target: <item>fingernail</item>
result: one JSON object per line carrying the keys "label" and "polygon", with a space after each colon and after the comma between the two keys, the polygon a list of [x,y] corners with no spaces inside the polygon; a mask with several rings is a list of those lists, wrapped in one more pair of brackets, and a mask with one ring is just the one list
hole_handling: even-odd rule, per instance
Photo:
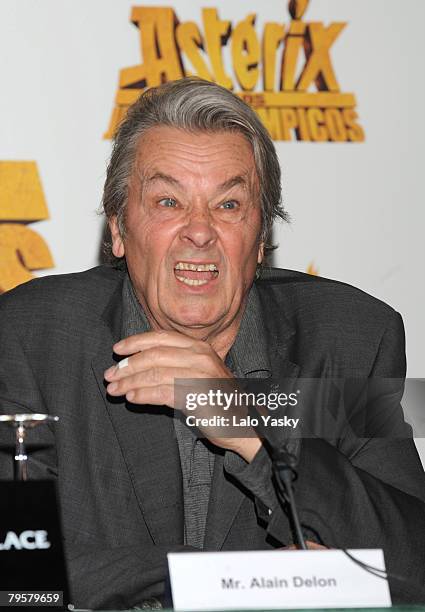
{"label": "fingernail", "polygon": [[126,394],[126,398],[130,401],[135,397],[135,393],[134,391],[130,391]]}
{"label": "fingernail", "polygon": [[111,366],[111,367],[107,369],[104,373],[104,377],[106,378],[112,376],[115,372],[117,368],[116,366]]}
{"label": "fingernail", "polygon": [[118,362],[118,368],[120,369],[124,368],[128,366],[128,358],[126,358]]}
{"label": "fingernail", "polygon": [[118,385],[117,383],[112,383],[108,385],[107,390],[109,394],[109,392],[113,392],[117,389]]}

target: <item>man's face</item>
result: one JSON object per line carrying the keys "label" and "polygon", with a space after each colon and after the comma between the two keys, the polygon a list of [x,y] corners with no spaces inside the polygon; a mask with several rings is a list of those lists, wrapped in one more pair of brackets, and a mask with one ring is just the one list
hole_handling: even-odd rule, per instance
{"label": "man's face", "polygon": [[259,239],[261,227],[261,212],[258,180],[251,146],[240,133],[191,133],[171,127],[162,126],[150,129],[140,140],[134,171],[130,181],[126,217],[126,237],[121,239],[115,218],[111,222],[113,253],[118,257],[125,255],[130,276],[137,295],[154,328],[179,331],[196,338],[206,339],[238,326],[245,301],[263,251]]}

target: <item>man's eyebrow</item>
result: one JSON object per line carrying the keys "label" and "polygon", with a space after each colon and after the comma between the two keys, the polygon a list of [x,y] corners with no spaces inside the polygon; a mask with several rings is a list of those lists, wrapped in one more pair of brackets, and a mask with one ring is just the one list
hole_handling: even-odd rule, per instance
{"label": "man's eyebrow", "polygon": [[182,185],[179,181],[170,175],[162,173],[163,172],[154,172],[156,173],[146,179],[146,182],[149,183],[159,180],[161,180],[167,183],[177,186],[181,187]]}
{"label": "man's eyebrow", "polygon": [[248,184],[246,177],[242,175],[237,175],[228,179],[218,186],[218,191],[222,191],[223,192],[228,190],[236,186],[241,186],[246,187]]}
{"label": "man's eyebrow", "polygon": [[[222,183],[217,187],[217,191],[224,192],[236,186],[240,186],[245,187],[248,185],[248,181],[244,175],[237,175],[228,179]],[[175,186],[182,187],[182,183],[175,178],[170,175],[160,172],[156,172],[151,176],[146,178],[146,183],[151,183],[157,181],[163,181],[170,184]]]}

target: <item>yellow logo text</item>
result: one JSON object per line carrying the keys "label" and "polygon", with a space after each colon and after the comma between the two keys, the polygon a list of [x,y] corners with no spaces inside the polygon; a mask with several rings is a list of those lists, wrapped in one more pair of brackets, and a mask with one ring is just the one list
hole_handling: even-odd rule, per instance
{"label": "yellow logo text", "polygon": [[[173,8],[136,6],[132,8],[131,20],[139,32],[140,47],[143,63],[120,70],[119,85],[109,126],[104,138],[111,138],[128,108],[146,88],[193,74],[217,83],[235,92],[256,111],[269,131],[273,139],[287,141],[295,140],[321,142],[362,142],[365,136],[357,115],[355,94],[341,92],[331,57],[332,48],[346,26],[346,22],[323,23],[302,21],[310,0],[289,0],[289,19],[287,23],[271,22],[265,24],[262,32],[256,31],[256,13],[250,13],[236,23],[221,18],[216,8],[204,8],[201,14],[201,27],[194,21],[180,23]],[[232,71],[226,70],[225,53],[230,56]]]}

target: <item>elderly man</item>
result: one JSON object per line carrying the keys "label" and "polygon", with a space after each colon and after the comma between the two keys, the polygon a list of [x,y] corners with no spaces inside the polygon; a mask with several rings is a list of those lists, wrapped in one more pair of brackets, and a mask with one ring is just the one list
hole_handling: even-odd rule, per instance
{"label": "elderly man", "polygon": [[[173,419],[174,379],[290,378],[299,377],[405,377],[403,328],[400,316],[388,306],[349,286],[297,273],[263,267],[274,218],[285,216],[280,204],[280,170],[273,144],[255,113],[231,93],[214,84],[195,79],[186,79],[145,92],[132,108],[118,130],[102,199],[112,235],[112,250],[119,263],[78,274],[37,279],[1,297],[0,304],[0,405],[4,411],[50,412],[61,416],[57,427],[37,432],[38,449],[31,455],[31,477],[57,477],[73,603],[93,607],[127,607],[162,599],[166,572],[166,553],[172,550],[239,550],[281,548],[294,544],[289,521],[276,499],[267,447],[253,430],[243,437],[222,436],[207,428],[199,439],[179,420]],[[297,501],[306,536],[311,541],[339,547],[384,547],[388,570],[423,583],[425,562],[425,479],[414,445],[400,425],[391,440],[337,436],[333,442],[305,438],[298,449]],[[394,597],[411,602],[416,593],[404,580],[391,583]],[[0,476],[11,477],[11,464],[3,453]]]}

